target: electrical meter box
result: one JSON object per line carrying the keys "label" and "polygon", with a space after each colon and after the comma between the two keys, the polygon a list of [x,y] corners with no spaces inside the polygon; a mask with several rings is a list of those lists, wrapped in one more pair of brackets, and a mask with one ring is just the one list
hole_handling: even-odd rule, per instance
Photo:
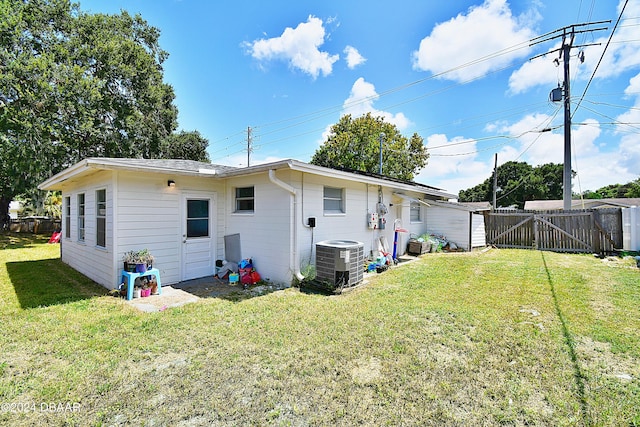
{"label": "electrical meter box", "polygon": [[367,220],[368,228],[371,229],[377,229],[379,224],[379,217],[377,212],[371,212],[367,214]]}

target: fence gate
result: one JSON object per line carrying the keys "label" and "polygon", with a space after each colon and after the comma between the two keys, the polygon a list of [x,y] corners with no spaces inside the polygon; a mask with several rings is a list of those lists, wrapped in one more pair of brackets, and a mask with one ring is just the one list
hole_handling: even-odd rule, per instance
{"label": "fence gate", "polygon": [[598,209],[584,210],[535,212],[531,211],[499,211],[489,212],[485,215],[487,239],[488,244],[503,248],[520,248],[546,250],[561,252],[609,253],[622,246],[622,228],[621,211],[618,207],[613,209]]}

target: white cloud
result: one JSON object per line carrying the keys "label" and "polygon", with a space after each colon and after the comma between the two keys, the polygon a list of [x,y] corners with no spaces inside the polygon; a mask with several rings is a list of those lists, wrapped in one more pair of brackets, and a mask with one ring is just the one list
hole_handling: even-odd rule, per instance
{"label": "white cloud", "polygon": [[637,93],[640,93],[640,74],[638,74],[630,79],[630,82],[628,87],[626,88],[624,93],[627,95],[633,95]]}
{"label": "white cloud", "polygon": [[477,147],[477,141],[459,137],[449,139],[444,134],[433,134],[425,139],[425,145],[430,155],[427,165],[415,176],[415,181],[440,188],[457,195],[460,190],[472,187],[482,182],[490,175],[492,166],[487,163],[478,160]]}
{"label": "white cloud", "polygon": [[[500,133],[513,138],[509,143],[510,150],[504,152],[506,156],[507,152],[509,156],[505,161],[525,161],[534,166],[546,163],[563,163],[563,142],[564,138],[562,133],[548,131],[542,132],[544,128],[549,128],[554,117],[546,114],[537,113],[527,115],[517,122],[501,126],[496,124],[496,130]],[[501,158],[505,156],[498,156]]]}
{"label": "white cloud", "polygon": [[346,46],[344,50],[346,57],[347,65],[349,69],[353,69],[359,65],[363,64],[366,60],[358,51],[357,49],[351,46]]}
{"label": "white cloud", "polygon": [[[598,141],[602,134],[601,124],[595,119],[584,119],[581,125],[572,128],[572,170],[577,171],[577,176],[572,182],[573,191],[578,192],[597,189],[612,183],[612,171],[615,171],[615,178],[618,183],[626,183],[638,177],[637,166],[640,162],[640,138],[634,132],[624,137],[619,145],[610,147],[598,145]],[[512,144],[503,147],[499,154],[499,164],[512,160],[524,161],[533,166],[549,163],[564,164],[564,132],[562,127],[551,132],[540,133],[527,131],[537,129],[549,122],[550,116],[543,114],[531,114],[512,124],[495,126],[496,131],[516,137]],[[476,184],[481,182],[488,176],[478,177]],[[635,115],[635,109],[628,112]],[[621,115],[618,120],[625,118]]]}
{"label": "white cloud", "polygon": [[441,77],[461,82],[480,77],[509,65],[513,60],[528,55],[530,50],[526,42],[534,36],[533,26],[539,20],[539,16],[535,10],[530,10],[526,16],[514,17],[506,0],[487,0],[480,6],[475,6],[469,9],[466,15],[460,14],[456,17],[435,26],[430,35],[420,42],[419,49],[413,53],[414,69],[429,71],[436,75],[444,73]]}
{"label": "white cloud", "polygon": [[[444,135],[438,134],[426,137],[426,146],[431,156],[428,164],[417,176],[416,181],[442,188],[454,193],[476,186],[490,177],[494,165],[493,153],[498,152],[498,166],[510,161],[526,162],[533,166],[549,163],[563,163],[564,134],[561,128],[553,132],[529,132],[547,125],[552,116],[542,114],[531,114],[514,123],[495,123],[488,126],[497,135],[506,135],[509,139],[496,138],[497,143],[456,137],[449,139]],[[578,178],[573,181],[573,191],[594,190],[611,183],[611,170],[616,170],[621,183],[635,179],[629,166],[640,162],[640,141],[624,143],[614,152],[602,152],[596,144],[601,132],[600,125],[595,119],[584,120],[585,126],[575,127],[572,136],[572,169],[578,171]]]}
{"label": "white cloud", "polygon": [[[559,46],[552,48],[547,56],[541,57],[525,62],[519,69],[512,73],[509,79],[509,88],[510,92],[516,94],[524,92],[532,87],[541,85],[548,86],[550,91],[559,84],[558,78],[562,81],[563,70],[561,61],[557,66],[552,60],[558,57],[558,52],[550,52]],[[574,67],[577,61],[572,61],[569,67]]]}
{"label": "white cloud", "polygon": [[325,42],[325,30],[322,19],[310,15],[307,21],[299,24],[295,29],[287,27],[279,37],[258,40],[245,44],[252,56],[259,61],[280,60],[287,61],[292,68],[298,69],[310,75],[315,79],[321,73],[326,76],[331,74],[334,63],[339,59],[339,55],[332,55],[318,49]]}
{"label": "white cloud", "polygon": [[362,116],[369,112],[374,116],[382,116],[386,122],[394,124],[401,131],[407,128],[411,122],[402,112],[394,114],[389,112],[378,110],[373,106],[375,100],[379,98],[374,85],[364,80],[361,76],[354,82],[349,97],[343,102],[343,114],[350,114],[355,117]]}
{"label": "white cloud", "polygon": [[[617,117],[616,133],[621,136],[620,149],[620,153],[616,161],[618,168],[622,171],[626,171],[634,175],[631,179],[637,179],[640,174],[638,170],[638,164],[640,164],[640,135],[637,130],[635,123],[640,123],[640,96],[636,95],[635,103],[632,108]],[[630,79],[629,86],[625,89],[625,94],[640,93],[640,74],[639,74]],[[630,125],[625,123],[633,123]]]}
{"label": "white cloud", "polygon": [[[398,129],[401,132],[412,123],[402,112],[395,114],[377,109],[372,105],[379,97],[374,85],[364,80],[361,76],[354,82],[348,98],[344,101],[341,115],[349,114],[354,118],[362,116],[368,113],[375,117],[381,116],[388,123],[394,124]],[[318,141],[318,145],[322,145],[328,138],[331,132],[332,125],[327,125],[322,135],[322,139]]]}

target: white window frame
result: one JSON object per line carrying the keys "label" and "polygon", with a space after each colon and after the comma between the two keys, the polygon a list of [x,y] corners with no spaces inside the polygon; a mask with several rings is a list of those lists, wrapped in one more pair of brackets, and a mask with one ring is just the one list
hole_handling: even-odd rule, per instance
{"label": "white window frame", "polygon": [[71,236],[71,196],[65,196],[64,200],[65,218],[65,224],[64,222],[65,230],[65,238],[70,240]]}
{"label": "white window frame", "polygon": [[[99,189],[95,191],[96,211],[96,246],[102,248],[106,248],[107,244],[106,240],[107,218],[107,198],[106,189]],[[101,192],[104,196],[104,198],[101,202],[99,195]],[[101,236],[103,241],[101,243]]]}
{"label": "white window frame", "polygon": [[78,193],[76,199],[77,197],[77,227],[78,233],[77,238],[78,242],[85,242],[85,230],[86,232],[85,224],[85,220],[86,198],[85,193]]}
{"label": "white window frame", "polygon": [[[419,201],[410,200],[410,222],[413,223],[419,223],[423,222],[423,218],[422,205]],[[417,211],[417,218],[415,217],[416,213]]]}
{"label": "white window frame", "polygon": [[[323,186],[323,210],[324,214],[342,214],[346,213],[345,194],[345,189],[343,188],[327,186]],[[337,202],[338,202],[339,207],[332,206]],[[328,191],[333,194],[327,194]],[[338,197],[337,193],[339,193],[339,197]]]}
{"label": "white window frame", "polygon": [[[249,214],[254,213],[255,209],[255,186],[247,186],[243,187],[238,187],[234,188],[234,200],[235,206],[234,213]],[[247,189],[251,189],[253,195],[249,197],[250,196],[245,196],[239,197],[239,191]],[[244,202],[248,202],[250,201],[253,208],[249,209],[241,208],[241,204]]]}

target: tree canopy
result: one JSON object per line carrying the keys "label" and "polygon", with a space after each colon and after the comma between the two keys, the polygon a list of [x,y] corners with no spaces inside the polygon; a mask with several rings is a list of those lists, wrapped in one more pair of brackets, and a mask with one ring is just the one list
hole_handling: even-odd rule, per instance
{"label": "tree canopy", "polygon": [[164,139],[160,148],[160,157],[167,159],[176,159],[193,160],[205,162],[211,161],[207,152],[208,140],[197,131],[185,132],[187,131],[181,131],[177,133],[175,132]]}
{"label": "tree canopy", "polygon": [[[524,162],[518,162],[510,161],[498,167],[497,176],[498,176],[497,207],[506,207],[515,205],[522,210],[526,201],[533,200],[557,200],[563,197],[562,190],[563,168],[562,164],[545,164],[533,167]],[[484,201],[492,201],[493,195],[493,172],[488,179],[474,187],[459,192],[459,198],[460,202]]]}
{"label": "tree canopy", "polygon": [[589,199],[616,198],[640,198],[640,178],[625,184],[614,184],[605,186],[593,191],[588,190],[583,193],[583,197]]}
{"label": "tree canopy", "polygon": [[351,115],[344,115],[339,122],[332,126],[328,138],[314,154],[309,163],[332,168],[344,168],[373,173],[379,173],[380,155],[380,135],[384,132],[382,155],[382,175],[389,177],[405,180],[412,180],[416,172],[423,168],[426,164],[429,156],[423,144],[423,139],[415,132],[409,140],[401,134],[395,125],[385,122],[383,117],[374,117],[369,113],[363,116],[353,119]]}
{"label": "tree canopy", "polygon": [[88,156],[155,158],[161,154],[161,143],[176,129],[177,119],[173,88],[163,82],[163,64],[168,54],[159,47],[160,30],[150,25],[138,15],[132,16],[124,11],[116,15],[82,13],[77,5],[65,0],[0,0],[0,126],[0,223],[6,223],[8,216],[8,204],[15,196],[33,191],[39,182],[75,162]]}

